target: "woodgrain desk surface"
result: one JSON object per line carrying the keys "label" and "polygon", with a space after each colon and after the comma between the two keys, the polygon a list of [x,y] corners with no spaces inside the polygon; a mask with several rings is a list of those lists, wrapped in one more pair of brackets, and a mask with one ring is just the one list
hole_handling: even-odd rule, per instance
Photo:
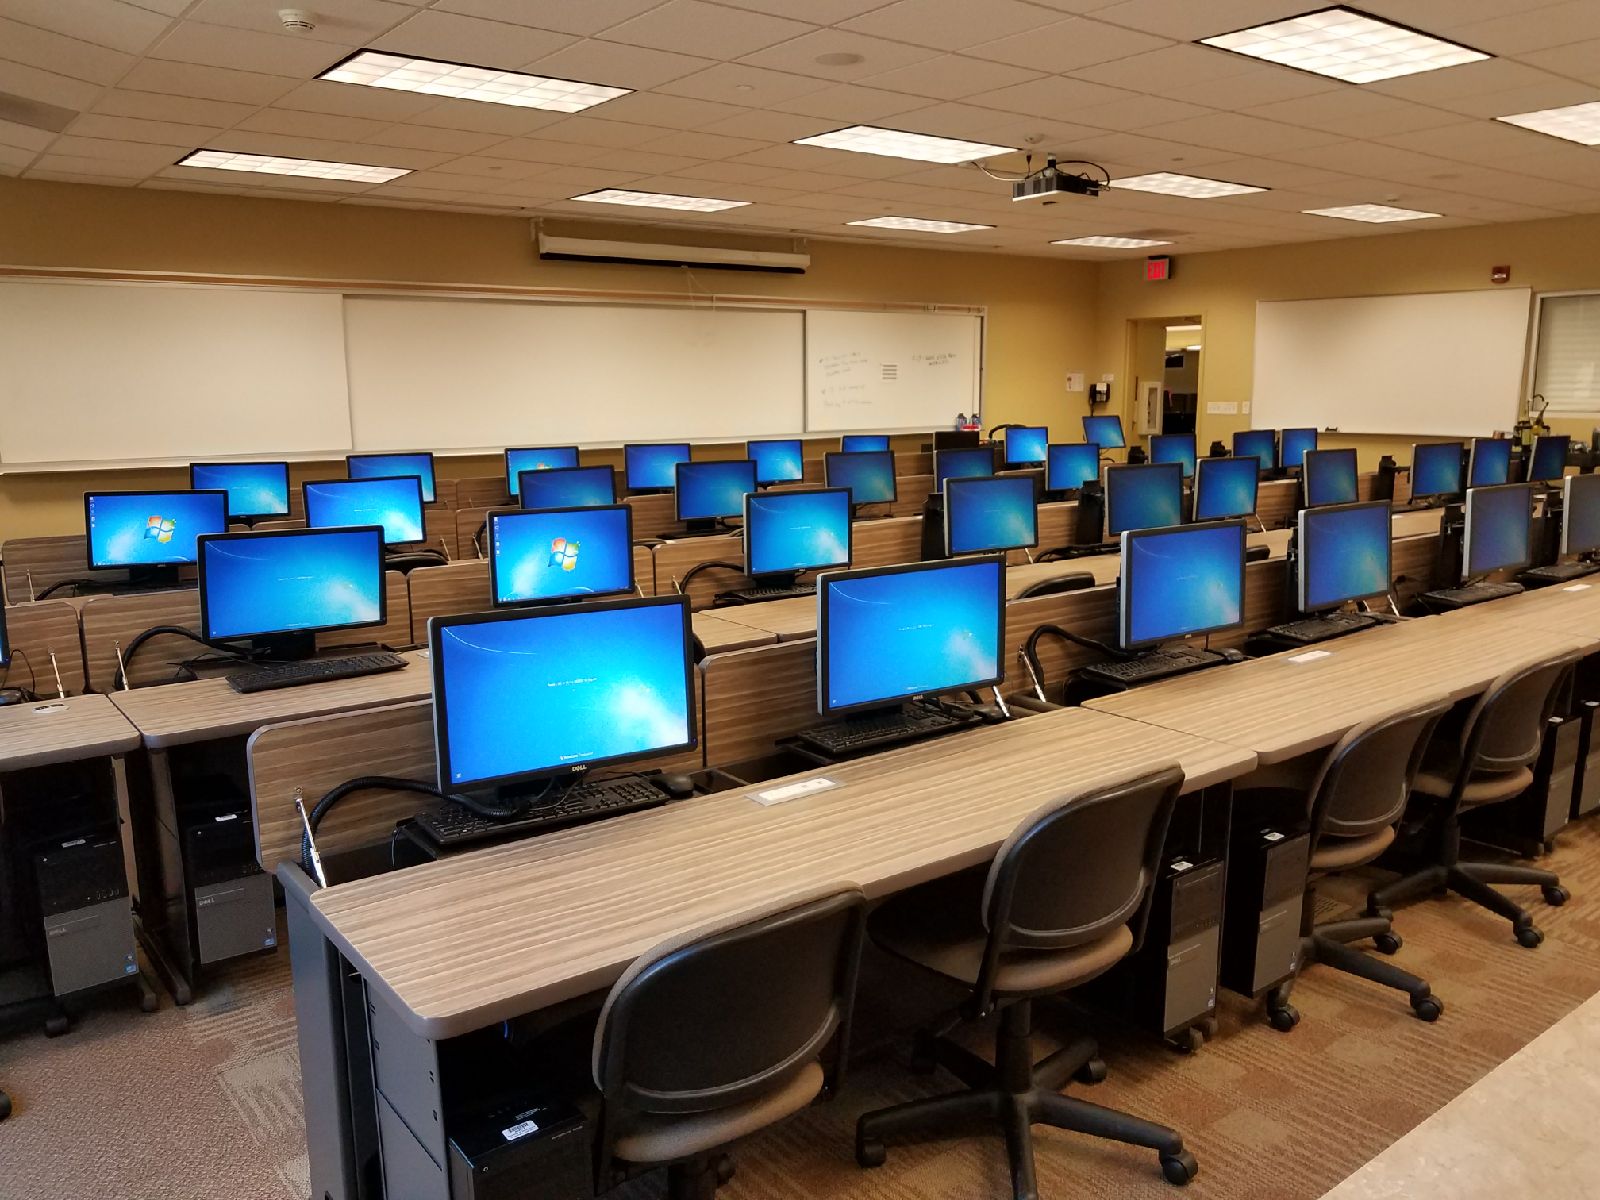
{"label": "woodgrain desk surface", "polygon": [[708,612],[697,612],[692,614],[692,628],[708,654],[716,653],[771,643],[779,640],[775,634],[726,619],[721,610],[715,615]]}
{"label": "woodgrain desk surface", "polygon": [[852,885],[875,897],[984,861],[1027,815],[1052,800],[1174,761],[1182,764],[1191,790],[1243,774],[1254,766],[1254,756],[1245,751],[1077,708],[1021,719],[794,777],[826,776],[838,787],[765,808],[750,797],[771,783],[717,794],[319,891],[312,902],[321,927],[424,1037],[453,1036],[608,985],[642,952],[715,920],[735,918],[823,885]]}
{"label": "woodgrain desk surface", "polygon": [[60,700],[0,706],[0,770],[11,771],[55,763],[128,753],[138,748],[140,740],[138,732],[105,696],[85,695]]}

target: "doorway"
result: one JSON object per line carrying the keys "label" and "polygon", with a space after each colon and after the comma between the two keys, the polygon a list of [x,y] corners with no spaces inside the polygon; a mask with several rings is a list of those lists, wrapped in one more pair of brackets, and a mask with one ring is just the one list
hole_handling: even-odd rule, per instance
{"label": "doorway", "polygon": [[1204,346],[1202,319],[1194,314],[1142,319],[1130,323],[1130,374],[1134,382],[1136,432],[1142,435],[1161,433],[1196,433],[1199,406],[1200,364]]}

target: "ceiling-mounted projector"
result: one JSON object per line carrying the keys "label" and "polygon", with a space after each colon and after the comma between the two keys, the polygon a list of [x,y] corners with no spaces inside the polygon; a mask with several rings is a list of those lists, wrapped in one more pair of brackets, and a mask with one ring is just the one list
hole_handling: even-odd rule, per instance
{"label": "ceiling-mounted projector", "polygon": [[[1049,156],[1045,168],[1028,174],[1012,183],[1012,201],[1043,199],[1047,202],[1059,195],[1098,196],[1103,188],[1109,185],[1109,176],[1098,178],[1090,173],[1065,171],[1059,168],[1055,156]],[[1081,165],[1105,172],[1092,163],[1072,161],[1068,165]]]}

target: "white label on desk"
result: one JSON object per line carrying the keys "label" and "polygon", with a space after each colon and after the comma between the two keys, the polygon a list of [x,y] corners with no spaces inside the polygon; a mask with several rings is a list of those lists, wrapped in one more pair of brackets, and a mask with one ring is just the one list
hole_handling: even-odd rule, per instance
{"label": "white label on desk", "polygon": [[785,802],[831,789],[838,786],[837,782],[825,777],[818,777],[754,793],[752,797],[759,805],[768,806]]}
{"label": "white label on desk", "polygon": [[525,1120],[502,1130],[502,1137],[508,1142],[518,1140],[533,1133],[537,1132],[539,1127],[537,1123],[531,1120]]}
{"label": "white label on desk", "polygon": [[1592,585],[1585,583],[1578,583],[1563,587],[1562,590],[1568,592],[1575,592],[1589,589]]}
{"label": "white label on desk", "polygon": [[45,704],[35,707],[32,711],[38,715],[50,715],[67,710],[68,705],[63,704]]}
{"label": "white label on desk", "polygon": [[1324,650],[1312,650],[1288,657],[1288,661],[1299,664],[1311,662],[1331,656],[1332,652]]}

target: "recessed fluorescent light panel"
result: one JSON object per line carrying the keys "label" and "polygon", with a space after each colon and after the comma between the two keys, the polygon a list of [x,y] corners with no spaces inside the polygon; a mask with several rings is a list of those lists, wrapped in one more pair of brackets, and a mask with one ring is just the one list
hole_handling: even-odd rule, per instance
{"label": "recessed fluorescent light panel", "polygon": [[1206,199],[1257,193],[1270,190],[1266,188],[1173,173],[1160,172],[1112,180],[1111,187],[1186,198]]}
{"label": "recessed fluorescent light panel", "polygon": [[792,144],[813,146],[942,164],[958,164],[1017,151],[1013,148],[862,125],[858,125],[798,140]]}
{"label": "recessed fluorescent light panel", "polygon": [[452,98],[574,114],[630,93],[630,89],[603,86],[497,69],[363,50],[335,65],[317,78],[324,80]]}
{"label": "recessed fluorescent light panel", "polygon": [[1500,117],[1499,121],[1587,146],[1600,145],[1600,101]]}
{"label": "recessed fluorescent light panel", "polygon": [[1052,241],[1051,245],[1088,247],[1114,249],[1139,249],[1173,244],[1169,241],[1113,236],[1086,236],[1077,238]]}
{"label": "recessed fluorescent light panel", "polygon": [[1202,40],[1202,44],[1355,84],[1363,84],[1485,60],[1487,54],[1343,7],[1335,7]]}
{"label": "recessed fluorescent light panel", "polygon": [[178,166],[333,180],[370,184],[381,184],[411,173],[409,169],[213,150],[197,150],[179,161]]}
{"label": "recessed fluorescent light panel", "polygon": [[575,201],[621,205],[691,212],[718,212],[740,207],[747,206],[750,202],[670,194],[633,191],[622,189],[604,189],[570,198]]}
{"label": "recessed fluorescent light panel", "polygon": [[847,222],[847,225],[916,232],[950,234],[992,229],[992,225],[967,223],[900,216],[883,216],[874,218]]}
{"label": "recessed fluorescent light panel", "polygon": [[1437,218],[1442,215],[1437,213],[1393,207],[1385,205],[1361,205],[1341,206],[1315,210],[1302,210],[1305,215],[1313,215],[1369,223],[1388,223]]}

